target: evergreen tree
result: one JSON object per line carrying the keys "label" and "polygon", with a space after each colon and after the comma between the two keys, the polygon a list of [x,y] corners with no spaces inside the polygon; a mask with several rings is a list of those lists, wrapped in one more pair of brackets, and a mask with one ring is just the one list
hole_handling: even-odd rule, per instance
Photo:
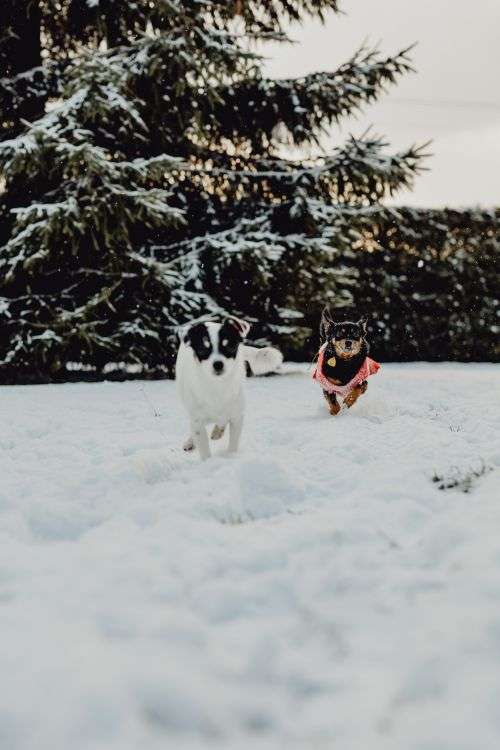
{"label": "evergreen tree", "polygon": [[332,124],[371,101],[410,67],[406,50],[390,58],[364,48],[334,72],[276,81],[263,76],[262,60],[250,43],[270,39],[285,41],[288,21],[338,10],[336,0],[205,0],[195,3],[188,0],[74,0],[62,3],[63,13],[51,20],[49,0],[40,3],[44,42],[54,55],[42,64],[44,81],[57,80],[40,98],[59,97],[39,118],[13,118],[0,145],[0,172],[5,182],[0,230],[1,311],[0,370],[4,379],[67,377],[69,367],[81,367],[100,375],[107,368],[139,364],[146,371],[171,371],[177,326],[194,317],[231,311],[256,322],[255,335],[263,340],[287,337],[297,343],[309,332],[300,325],[301,316],[328,301],[348,306],[356,274],[348,260],[355,240],[366,230],[366,210],[401,187],[411,185],[422,154],[415,148],[389,156],[382,140],[368,134],[319,157],[292,161],[284,156],[283,141],[299,146],[317,144]]}

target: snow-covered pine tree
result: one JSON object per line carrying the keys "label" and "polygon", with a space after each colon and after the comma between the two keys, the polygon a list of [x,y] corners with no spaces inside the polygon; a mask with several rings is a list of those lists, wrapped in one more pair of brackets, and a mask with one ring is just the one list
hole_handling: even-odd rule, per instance
{"label": "snow-covered pine tree", "polygon": [[[5,182],[1,272],[0,364],[3,380],[68,377],[68,368],[82,366],[99,375],[108,367],[138,364],[150,372],[172,367],[176,326],[195,316],[231,311],[255,321],[257,337],[299,339],[308,333],[300,328],[300,315],[330,300],[337,306],[350,303],[349,285],[356,273],[345,261],[357,236],[363,232],[371,211],[385,195],[411,183],[421,158],[418,148],[388,156],[382,140],[369,136],[349,142],[320,157],[293,161],[284,157],[283,140],[298,146],[318,144],[329,126],[378,96],[384,87],[410,68],[406,50],[386,59],[376,51],[362,50],[338,70],[289,80],[269,80],[263,75],[261,59],[252,43],[274,38],[286,42],[285,26],[292,20],[338,10],[336,0],[152,0],[75,0],[61,4],[66,15],[49,38],[60,54],[45,65],[60,64],[59,100],[15,137],[0,141],[0,170]],[[73,53],[53,39],[66,39],[60,28],[64,18]]]}

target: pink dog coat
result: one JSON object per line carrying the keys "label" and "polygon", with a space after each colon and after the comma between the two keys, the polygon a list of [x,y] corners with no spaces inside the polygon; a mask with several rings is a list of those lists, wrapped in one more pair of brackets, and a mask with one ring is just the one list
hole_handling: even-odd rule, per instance
{"label": "pink dog coat", "polygon": [[315,367],[312,373],[312,378],[318,382],[325,391],[338,394],[344,397],[353,389],[353,387],[367,379],[371,375],[376,374],[380,368],[380,364],[367,356],[360,368],[354,377],[345,385],[339,385],[335,384],[322,373],[324,354],[327,344],[325,343],[320,349],[318,353],[318,359]]}

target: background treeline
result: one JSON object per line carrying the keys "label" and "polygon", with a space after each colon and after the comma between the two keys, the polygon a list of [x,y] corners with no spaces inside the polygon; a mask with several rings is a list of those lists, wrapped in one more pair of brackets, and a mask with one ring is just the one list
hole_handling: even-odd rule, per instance
{"label": "background treeline", "polygon": [[368,313],[374,355],[384,359],[499,359],[495,285],[498,273],[499,215],[494,211],[420,211],[387,207],[384,200],[414,183],[426,151],[415,145],[393,154],[383,139],[369,133],[323,149],[324,137],[338,121],[376,99],[412,67],[408,48],[386,56],[377,49],[360,49],[338,69],[294,79],[271,80],[265,77],[260,51],[267,40],[286,42],[289,24],[339,10],[335,0],[83,0],[4,0],[0,7],[0,383],[171,374],[179,326],[192,319],[233,313],[252,320],[254,340],[277,342],[291,359],[310,358],[317,345],[317,323],[321,307],[328,302],[340,317]]}
{"label": "background treeline", "polygon": [[[418,360],[500,361],[499,314],[500,210],[468,210],[397,208],[378,208],[356,211],[363,228],[349,232],[349,226],[339,226],[338,233],[349,234],[351,245],[338,253],[328,271],[332,274],[327,286],[318,286],[307,265],[289,264],[286,257],[265,285],[256,273],[252,262],[246,263],[243,255],[236,255],[229,264],[214,251],[207,255],[205,267],[218,270],[208,273],[214,294],[219,294],[221,305],[241,307],[241,300],[245,299],[244,313],[250,318],[267,322],[256,327],[264,339],[280,344],[287,357],[296,361],[312,359],[318,347],[318,323],[323,305],[328,304],[339,319],[355,319],[361,315],[368,316],[368,334],[372,344],[372,354],[383,360],[405,361]],[[288,335],[272,336],[286,307],[300,314]]]}

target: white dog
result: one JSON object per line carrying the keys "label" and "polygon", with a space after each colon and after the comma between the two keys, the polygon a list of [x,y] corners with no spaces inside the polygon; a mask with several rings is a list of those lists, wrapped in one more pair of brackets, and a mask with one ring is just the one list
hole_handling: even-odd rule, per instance
{"label": "white dog", "polygon": [[270,347],[259,349],[242,345],[251,325],[236,318],[228,318],[221,323],[210,322],[193,324],[183,332],[176,362],[176,378],[181,399],[188,412],[190,420],[190,436],[184,444],[184,450],[191,450],[196,446],[203,461],[210,456],[210,447],[206,428],[207,424],[214,424],[211,439],[218,439],[223,436],[225,428],[229,424],[229,452],[237,452],[243,424],[244,404],[243,384],[246,376],[246,361],[254,374],[263,374],[277,368],[284,361],[280,351]]}

